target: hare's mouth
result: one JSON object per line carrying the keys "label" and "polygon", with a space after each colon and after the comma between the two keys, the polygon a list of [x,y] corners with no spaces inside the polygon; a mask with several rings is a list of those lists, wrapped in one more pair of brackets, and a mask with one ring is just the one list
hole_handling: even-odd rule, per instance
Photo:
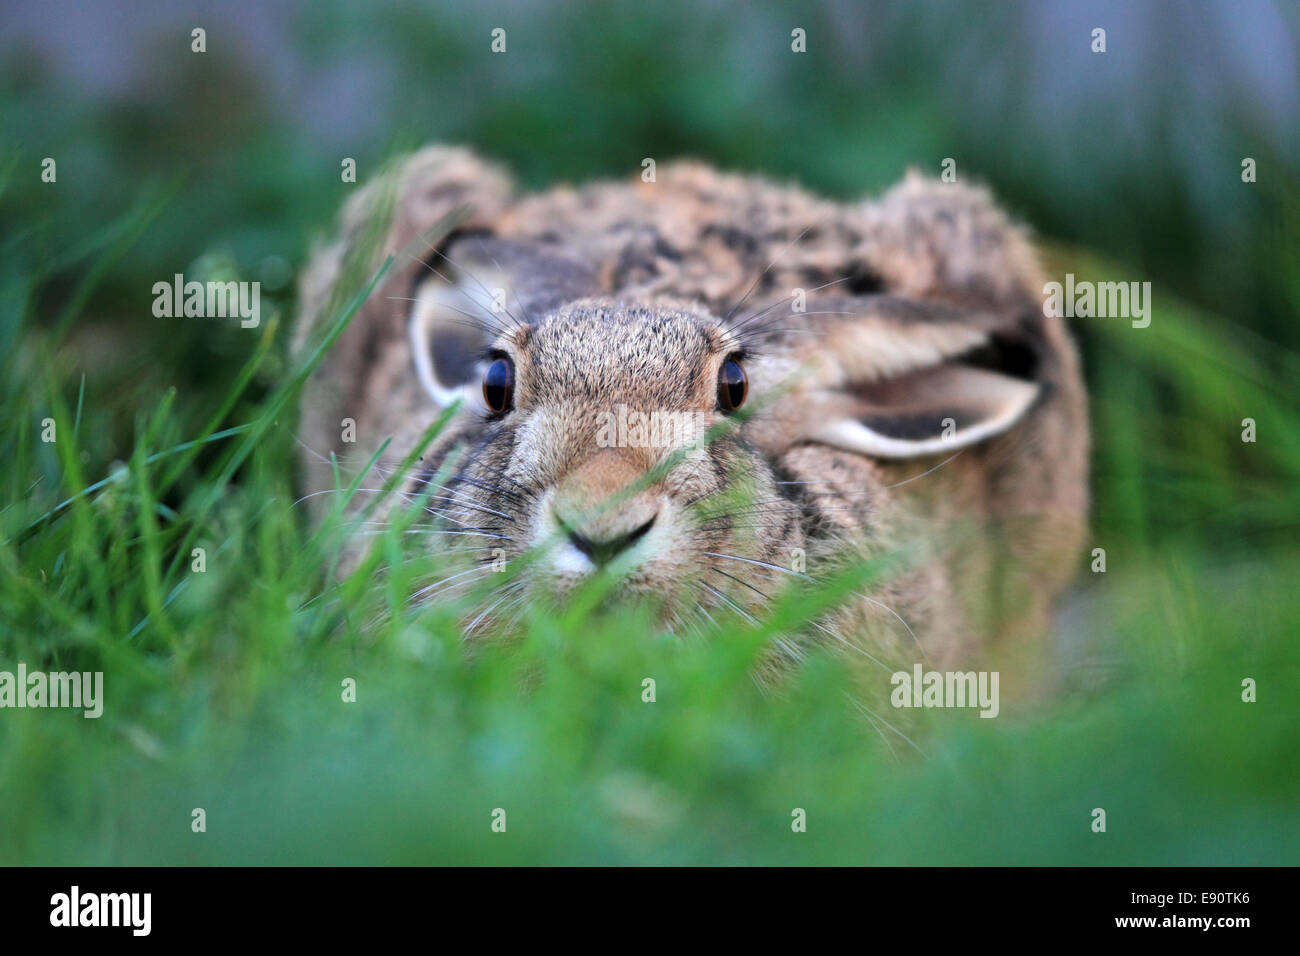
{"label": "hare's mouth", "polygon": [[532,545],[542,553],[541,568],[551,576],[578,581],[602,572],[621,577],[632,577],[654,562],[656,555],[670,545],[674,523],[673,509],[667,500],[657,495],[641,494],[611,507],[591,509],[588,502],[577,502],[552,490],[544,495],[535,514],[532,531]]}
{"label": "hare's mouth", "polygon": [[618,531],[611,535],[594,538],[587,536],[581,529],[565,528],[570,548],[577,551],[591,562],[593,566],[602,566],[611,562],[638,543],[653,527],[658,516],[657,511],[628,531]]}

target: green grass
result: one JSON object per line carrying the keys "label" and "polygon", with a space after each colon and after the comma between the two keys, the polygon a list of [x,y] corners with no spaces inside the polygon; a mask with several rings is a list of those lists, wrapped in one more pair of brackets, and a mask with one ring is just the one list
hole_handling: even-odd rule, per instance
{"label": "green grass", "polygon": [[[1109,552],[1106,575],[1081,574],[1063,689],[984,721],[970,711],[940,714],[912,741],[874,727],[850,701],[851,680],[838,657],[816,653],[774,692],[752,680],[772,627],[735,625],[725,639],[677,641],[642,612],[531,614],[520,642],[464,653],[457,595],[412,612],[404,598],[433,567],[397,522],[354,573],[332,580],[342,511],[313,528],[294,488],[296,390],[366,291],[341,304],[318,349],[297,365],[286,356],[284,322],[264,321],[218,401],[199,401],[182,385],[129,404],[88,384],[63,342],[89,298],[165,198],[145,198],[130,217],[88,239],[59,265],[86,269],[53,322],[36,320],[47,273],[5,273],[0,504],[0,669],[104,670],[106,705],[98,721],[67,710],[0,710],[0,863],[930,863],[1231,864],[1300,862],[1300,683],[1293,644],[1299,632],[1300,423],[1294,409],[1295,354],[1265,350],[1239,329],[1159,298],[1151,329],[1100,320],[1081,328],[1094,362],[1096,541]],[[777,620],[793,626],[836,596],[834,583],[781,604]],[[113,458],[101,436],[119,427],[123,408],[136,408],[130,454]],[[1240,442],[1240,418],[1257,418],[1259,442]],[[1108,833],[1090,832],[1092,808],[1107,810]],[[1258,681],[1258,703],[1240,701],[1244,677]],[[807,833],[791,832],[793,808],[807,811]],[[207,832],[191,832],[192,809],[206,810]],[[494,808],[507,811],[506,833],[491,832]],[[1076,273],[1109,269],[1070,254]],[[206,570],[192,571],[192,548],[206,549]],[[644,678],[656,680],[656,702],[642,702]],[[45,418],[56,422],[56,441],[41,441]],[[356,703],[342,701],[347,678],[356,680]]]}

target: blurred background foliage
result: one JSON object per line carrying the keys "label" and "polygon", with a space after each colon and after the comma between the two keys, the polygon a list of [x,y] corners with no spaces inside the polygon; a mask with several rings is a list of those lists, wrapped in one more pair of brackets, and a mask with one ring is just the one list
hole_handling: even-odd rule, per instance
{"label": "blurred background foliage", "polygon": [[[292,495],[292,436],[260,444],[202,528],[230,553],[260,556],[207,578],[171,607],[176,635],[141,630],[171,578],[139,579],[166,558],[114,540],[102,571],[77,559],[138,518],[125,488],[23,547],[4,551],[4,659],[111,661],[119,709],[89,733],[80,718],[8,713],[0,723],[0,861],[528,861],[1295,862],[1300,765],[1296,733],[1300,470],[1296,321],[1300,308],[1300,8],[1290,2],[752,2],[200,3],[103,2],[6,5],[0,35],[0,352],[4,353],[5,531],[146,452],[198,436],[263,338],[229,323],[154,319],[151,286],[176,274],[261,280],[275,345],[223,425],[253,421],[286,371],[296,272],[355,186],[339,181],[342,158],[355,157],[363,182],[389,156],[435,141],[466,143],[510,166],[525,187],[639,173],[641,158],[691,156],[792,181],[846,200],[884,190],[911,165],[934,174],[952,156],[960,178],[983,182],[1042,239],[1051,274],[1153,283],[1154,322],[1142,331],[1121,320],[1075,320],[1093,400],[1095,538],[1111,555],[1108,575],[1087,576],[1062,613],[1061,655],[1082,687],[1128,673],[1112,695],[1068,700],[1043,723],[947,721],[929,760],[885,774],[846,715],[823,704],[840,696],[838,677],[812,666],[776,715],[725,649],[695,649],[679,660],[628,642],[618,623],[594,624],[575,661],[552,656],[544,629],[531,658],[464,665],[447,633],[358,655],[354,644],[294,652],[306,626],[286,612],[315,580],[302,569],[277,579],[302,533],[292,512],[265,503]],[[608,696],[646,671],[648,657],[686,702],[653,727]],[[386,704],[349,729],[305,690],[343,667]],[[155,822],[200,790],[239,826],[200,846]],[[525,837],[498,850],[466,835],[498,800],[533,808]],[[183,513],[219,461],[216,442],[156,505],[161,520]],[[34,444],[34,423],[57,406],[80,421],[75,457]],[[1076,820],[1102,800],[1128,814],[1124,840],[1098,844]],[[790,806],[815,801],[819,824],[807,845],[784,844]],[[1238,704],[1240,674],[1265,675],[1272,709]],[[517,683],[529,661],[551,670],[533,698],[518,700]],[[39,573],[65,592],[66,606],[24,586]],[[39,182],[42,158],[57,159],[57,184]],[[1239,441],[1244,417],[1260,423],[1256,445]],[[490,53],[490,30],[507,29],[507,53]],[[790,52],[792,28],[807,30],[808,53]],[[1092,28],[1107,29],[1107,53],[1090,52]],[[190,52],[193,27],[207,30],[207,53]],[[1241,182],[1242,158],[1257,160],[1258,182]]]}

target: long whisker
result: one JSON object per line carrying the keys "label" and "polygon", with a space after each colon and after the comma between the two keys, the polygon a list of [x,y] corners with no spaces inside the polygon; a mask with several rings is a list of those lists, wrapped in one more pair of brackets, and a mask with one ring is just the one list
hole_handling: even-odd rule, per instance
{"label": "long whisker", "polygon": [[865,718],[872,728],[885,744],[889,750],[892,757],[897,761],[899,756],[892,743],[880,728],[873,716],[873,712],[866,708],[850,697],[850,702],[854,704]]}
{"label": "long whisker", "polygon": [[[818,310],[798,312],[792,310],[788,313],[777,313],[765,322],[746,330],[746,334],[753,336],[770,335],[775,330],[771,328],[772,324],[783,320],[790,316],[837,315],[860,315],[858,311],[830,310]],[[825,330],[815,330],[820,332]]]}
{"label": "long whisker", "polygon": [[921,748],[910,738],[891,724],[880,715],[866,707],[846,693],[849,698],[858,708],[881,722],[886,727],[897,735],[920,753],[924,757],[928,758],[928,754]]}
{"label": "long whisker", "polygon": [[462,630],[462,639],[469,637],[473,632],[480,622],[484,620],[489,614],[507,600],[509,595],[504,595],[493,602],[486,608],[466,627]]}
{"label": "long whisker", "polygon": [[443,578],[414,592],[408,599],[408,604],[417,599],[452,581],[462,578],[467,575],[472,574],[496,573],[495,568],[490,565],[486,565],[478,567],[471,568]]}
{"label": "long whisker", "polygon": [[[702,552],[708,556],[739,561],[778,571],[808,581],[816,581],[810,576],[773,564],[755,559],[744,558],[739,556],[713,552]],[[861,597],[869,603],[880,607],[895,617],[904,627],[924,657],[925,651],[919,640],[910,626],[893,608],[861,592],[854,592],[855,596]]]}
{"label": "long whisker", "polygon": [[853,592],[859,597],[871,604],[881,608],[889,613],[903,625],[917,647],[921,654],[923,659],[928,659],[923,646],[910,626],[902,616],[897,613],[894,609],[883,603],[861,592]]}
{"label": "long whisker", "polygon": [[[335,489],[325,489],[310,493],[299,498],[292,503],[293,507],[308,499],[327,494],[340,494],[345,493],[347,489],[333,488]],[[375,488],[358,488],[353,490],[357,493],[369,493],[378,494],[383,492],[383,489]]]}
{"label": "long whisker", "polygon": [[[450,259],[443,251],[434,247],[433,251],[454,268],[468,276],[483,292],[490,299],[494,299],[493,293],[474,273]],[[524,324],[503,305],[503,311],[514,323],[517,328],[523,328]]]}
{"label": "long whisker", "polygon": [[[842,635],[817,621],[811,621],[814,627],[830,636],[850,649],[858,652],[891,674],[897,668],[891,668],[863,648],[848,641]],[[729,578],[753,590],[770,603],[770,597],[753,585],[718,568],[714,567],[712,570]]]}
{"label": "long whisker", "polygon": [[761,598],[770,603],[770,596],[765,593],[754,585],[723,570],[712,566],[711,570],[728,578],[756,592]]}
{"label": "long whisker", "polygon": [[898,487],[927,476],[931,474],[950,462],[963,453],[964,449],[956,452],[951,456],[935,465],[926,471],[920,474],[886,486],[887,489]]}
{"label": "long whisker", "polygon": [[[471,328],[492,336],[508,334],[509,329],[503,326],[492,324],[483,319],[481,315],[477,315],[442,302],[441,307],[457,313],[470,321],[448,320],[450,324],[454,324],[462,327]],[[419,299],[401,296],[385,296],[386,299],[401,301],[419,302]]]}
{"label": "long whisker", "polygon": [[[431,495],[428,500],[441,500],[450,502],[454,505],[489,514],[511,520],[517,516],[490,508],[471,499],[449,495]],[[431,507],[425,510],[433,510]]]}
{"label": "long whisker", "polygon": [[705,582],[701,582],[702,587],[714,595],[736,611],[752,624],[759,624],[757,619],[727,597],[722,592]]}
{"label": "long whisker", "polygon": [[[477,308],[482,309],[482,304],[474,300],[462,286],[452,281],[443,273],[429,263],[410,252],[405,252],[408,257],[423,266],[446,283],[448,287],[458,292],[464,299]],[[509,328],[502,323],[494,328],[489,326],[485,323],[482,327],[483,331],[496,335],[504,335],[509,333]],[[473,315],[451,306],[447,307],[477,321],[482,322],[482,316]],[[460,268],[436,247],[431,250],[440,256],[454,267]],[[486,291],[482,283],[467,270],[461,270],[468,275]]]}
{"label": "long whisker", "polygon": [[830,216],[829,213],[817,222],[809,224],[782,249],[754,279],[740,300],[727,313],[724,318],[724,324],[730,321],[732,317],[743,305],[761,281],[784,255],[800,241],[816,226],[823,225]]}
{"label": "long whisker", "polygon": [[855,644],[847,639],[837,631],[814,620],[812,625],[847,648],[864,656],[890,674],[894,673],[898,668],[888,665],[859,645]]}
{"label": "long whisker", "polygon": [[[535,324],[534,320],[529,314],[523,302],[518,293],[517,284],[512,284],[511,288],[518,306],[528,323]],[[489,253],[489,257],[500,272],[505,275],[506,271],[501,265],[495,256]],[[486,251],[483,239],[480,235],[478,242],[480,251]]]}
{"label": "long whisker", "polygon": [[464,474],[453,477],[441,490],[445,491],[453,487],[458,483],[463,483],[501,496],[519,503],[524,503],[528,499],[523,495],[509,492],[490,484],[485,483]]}
{"label": "long whisker", "polygon": [[[749,316],[739,323],[727,328],[733,334],[737,334],[752,322],[766,315],[781,305],[795,298],[798,293],[794,293],[781,299],[760,311]],[[847,275],[805,291],[809,294],[817,292],[834,285],[848,281],[852,277]]]}
{"label": "long whisker", "polygon": [[751,559],[733,555],[711,552],[703,552],[706,556],[739,561],[763,567],[774,570],[809,581],[813,581],[814,579],[804,574],[756,559]]}
{"label": "long whisker", "polygon": [[[510,541],[515,540],[510,536],[493,533],[480,529],[461,530],[457,529],[409,529],[400,533],[404,535],[445,535],[454,536],[458,535],[490,538]],[[357,536],[363,537],[368,536],[381,536],[390,532],[389,528],[376,530],[357,532]]]}

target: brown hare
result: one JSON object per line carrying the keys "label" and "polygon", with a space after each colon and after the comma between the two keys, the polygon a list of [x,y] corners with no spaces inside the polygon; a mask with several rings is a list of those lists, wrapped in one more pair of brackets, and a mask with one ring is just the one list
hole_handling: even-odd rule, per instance
{"label": "brown hare", "polygon": [[[623,591],[660,600],[673,626],[757,617],[785,580],[828,573],[848,557],[903,554],[903,565],[781,647],[798,657],[802,640],[841,643],[890,669],[962,663],[1044,632],[1051,603],[1074,571],[1086,519],[1087,419],[1077,356],[1061,320],[1043,314],[1040,276],[1031,244],[981,189],[909,176],[878,199],[838,204],[793,188],[688,162],[661,167],[655,181],[602,182],[520,196],[504,171],[463,149],[432,147],[409,158],[347,202],[339,241],[320,251],[302,278],[299,344],[321,330],[347,254],[378,220],[386,230],[370,270],[389,252],[399,257],[307,384],[301,404],[307,492],[334,488],[329,452],[361,461],[391,435],[390,452],[402,456],[449,403],[463,403],[403,489],[408,500],[427,494],[429,518],[458,537],[429,537],[482,563],[539,554],[510,585],[555,598],[603,565],[619,563]],[[354,419],[357,443],[341,443],[341,421]],[[455,228],[420,240],[455,215]]]}

